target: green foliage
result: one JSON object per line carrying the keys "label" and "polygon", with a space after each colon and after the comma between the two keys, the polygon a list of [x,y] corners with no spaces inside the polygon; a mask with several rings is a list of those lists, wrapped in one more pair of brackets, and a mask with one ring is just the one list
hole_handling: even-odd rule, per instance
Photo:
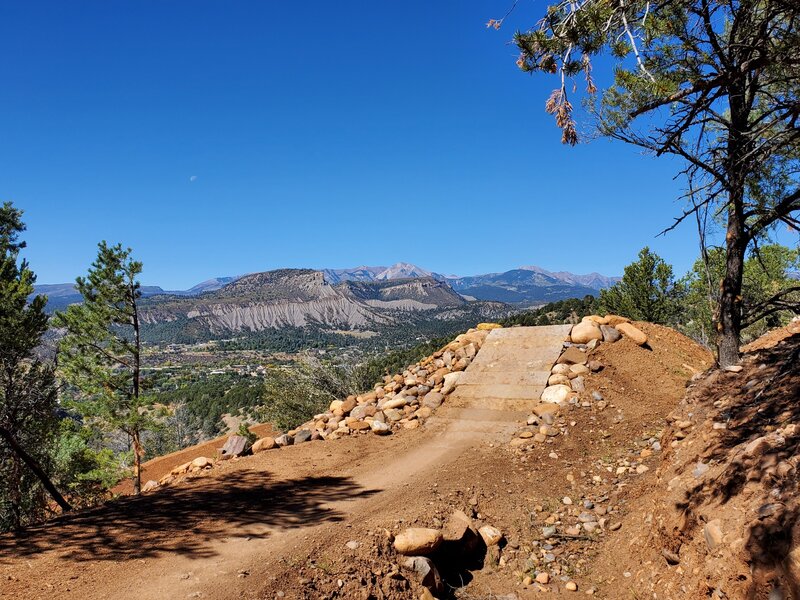
{"label": "green foliage", "polygon": [[678,319],[681,309],[681,299],[684,294],[683,286],[675,281],[672,267],[645,246],[639,253],[637,261],[625,267],[622,280],[606,290],[601,291],[598,304],[601,312],[621,315],[635,320],[663,324],[674,324]]}
{"label": "green foliage", "polygon": [[255,433],[250,430],[247,424],[243,422],[239,426],[237,434],[245,438],[252,444],[257,441],[258,437]]}
{"label": "green foliage", "polygon": [[52,453],[55,469],[56,481],[69,497],[73,505],[78,507],[91,506],[108,498],[110,489],[120,481],[125,471],[119,459],[111,449],[103,447],[102,440],[95,428],[82,426],[72,418],[66,418],[61,421],[59,435],[54,442]]}
{"label": "green foliage", "polygon": [[[745,261],[742,292],[743,328],[743,341],[749,341],[770,329],[784,324],[800,311],[800,282],[791,276],[800,269],[800,251],[777,244],[769,244],[759,248],[758,253],[752,252]],[[715,310],[719,303],[720,289],[718,283],[725,272],[725,254],[722,248],[713,248],[708,251],[708,268],[702,259],[698,259],[683,281],[688,293],[683,305],[684,315],[684,329],[688,334],[707,345],[714,337]]]}
{"label": "green foliage", "polygon": [[143,452],[141,445],[141,432],[154,424],[150,399],[140,393],[140,346],[137,302],[141,295],[138,277],[142,270],[142,264],[132,259],[130,249],[124,250],[121,245],[110,246],[104,241],[98,245],[98,254],[87,275],[76,280],[76,288],[84,298],[82,303],[69,306],[66,311],[54,314],[54,325],[66,332],[60,343],[59,367],[65,379],[84,393],[81,401],[74,406],[86,417],[100,420],[113,429],[119,429],[129,436],[133,446],[134,474],[134,489],[138,491],[139,483],[138,468]]}
{"label": "green foliage", "polygon": [[590,294],[580,299],[567,299],[549,303],[533,310],[516,314],[499,321],[505,327],[511,327],[516,325],[525,326],[539,326],[579,322],[582,317],[597,313],[597,299]]}
{"label": "green foliage", "polygon": [[301,363],[292,367],[272,367],[268,370],[264,385],[263,406],[259,412],[261,420],[274,423],[279,429],[286,430],[296,427],[316,414],[326,411],[331,401],[345,397],[354,391],[351,386],[351,375],[348,369],[314,361]]}
{"label": "green foliage", "polygon": [[48,449],[56,433],[56,389],[52,368],[37,357],[36,350],[47,327],[47,317],[44,311],[47,299],[38,295],[28,304],[28,298],[33,292],[35,276],[25,260],[18,261],[19,251],[26,246],[18,237],[25,229],[21,212],[8,202],[0,206],[0,531],[20,527],[40,520],[47,515],[47,497],[42,486],[43,482],[13,447],[12,442],[17,444],[36,463],[46,477],[53,470]]}

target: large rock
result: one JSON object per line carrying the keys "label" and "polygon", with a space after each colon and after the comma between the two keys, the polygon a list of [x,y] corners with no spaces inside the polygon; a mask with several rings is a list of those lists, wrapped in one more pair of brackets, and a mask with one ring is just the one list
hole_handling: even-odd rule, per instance
{"label": "large rock", "polygon": [[569,385],[558,384],[560,385],[556,385],[547,387],[542,394],[541,401],[547,403],[562,404],[567,402],[573,392]]}
{"label": "large rock", "polygon": [[615,327],[621,323],[629,323],[631,319],[617,315],[610,314],[605,316],[606,324]]}
{"label": "large rock", "polygon": [[560,364],[585,364],[588,359],[586,353],[575,347],[569,347],[561,354],[557,361]]}
{"label": "large rock", "polygon": [[479,533],[487,547],[490,547],[499,544],[503,537],[502,531],[490,525],[485,525],[478,530]]}
{"label": "large rock", "polygon": [[547,381],[548,386],[563,385],[570,385],[570,379],[567,375],[559,374],[554,374],[549,377],[548,382]]}
{"label": "large rock", "polygon": [[444,395],[438,392],[431,391],[427,393],[424,397],[422,402],[423,406],[433,409],[438,408],[442,403],[444,399]]}
{"label": "large rock", "polygon": [[647,343],[648,339],[646,334],[636,327],[629,323],[620,323],[615,326],[618,331],[638,345],[643,345]]}
{"label": "large rock", "polygon": [[406,396],[400,395],[385,401],[381,406],[382,410],[393,409],[404,407],[408,402],[409,400]]}
{"label": "large rock", "polygon": [[206,457],[200,456],[202,457],[198,457],[191,461],[191,467],[195,469],[200,469],[211,468],[213,465],[213,461]]}
{"label": "large rock", "polygon": [[408,528],[396,536],[394,543],[394,549],[400,554],[412,556],[422,556],[430,554],[436,550],[443,541],[442,533],[438,529],[420,528]]}
{"label": "large rock", "polygon": [[311,440],[312,434],[310,430],[306,429],[302,429],[294,435],[294,443],[297,444],[306,442]]}
{"label": "large rock", "polygon": [[293,443],[293,438],[286,434],[284,434],[274,439],[276,444],[276,445],[280,447],[292,445]]}
{"label": "large rock", "polygon": [[603,338],[602,332],[598,324],[592,321],[584,321],[573,326],[570,336],[573,343],[581,344],[585,344],[593,340],[602,340]]}
{"label": "large rock", "polygon": [[401,567],[411,572],[412,578],[420,585],[435,593],[442,591],[442,580],[434,564],[429,558],[421,556],[410,556],[403,559],[400,563]]}
{"label": "large rock", "polygon": [[142,486],[141,491],[144,493],[146,493],[156,489],[161,486],[160,485],[158,481],[153,480],[149,480]]}
{"label": "large rock", "polygon": [[371,430],[378,435],[387,435],[391,433],[391,426],[385,423],[375,420],[370,423]]}
{"label": "large rock", "polygon": [[229,457],[240,456],[248,452],[251,447],[250,441],[245,437],[237,435],[230,436],[221,450],[221,455],[227,458]]}
{"label": "large rock", "polygon": [[607,325],[601,325],[600,327],[603,337],[603,341],[611,343],[618,341],[620,339],[621,335],[615,327]]}
{"label": "large rock", "polygon": [[269,450],[275,448],[276,446],[274,438],[268,437],[264,437],[266,438],[261,438],[254,443],[251,450],[254,454],[263,451]]}
{"label": "large rock", "polygon": [[453,372],[448,374],[444,376],[444,382],[441,391],[442,395],[447,395],[457,386],[458,382],[463,375],[463,372]]}

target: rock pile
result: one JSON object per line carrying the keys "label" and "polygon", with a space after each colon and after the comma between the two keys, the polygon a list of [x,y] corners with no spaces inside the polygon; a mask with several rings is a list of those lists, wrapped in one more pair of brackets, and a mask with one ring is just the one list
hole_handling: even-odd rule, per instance
{"label": "rock pile", "polygon": [[542,402],[562,405],[575,399],[578,393],[585,390],[585,378],[589,373],[601,370],[604,366],[596,361],[589,360],[588,352],[602,342],[613,343],[625,336],[640,345],[646,345],[648,340],[646,334],[631,324],[627,318],[614,315],[601,316],[592,315],[583,318],[581,322],[574,325],[564,344],[565,349],[553,367],[545,389],[541,397]]}
{"label": "rock pile", "polygon": [[[462,373],[470,364],[483,344],[490,330],[498,326],[491,324],[483,324],[456,337],[454,341],[432,355],[405,369],[403,373],[385,377],[369,393],[348,396],[345,400],[333,400],[327,412],[315,415],[310,421],[274,440],[276,446],[295,444],[318,439],[333,440],[346,436],[372,433],[376,435],[387,435],[399,429],[416,429],[443,403],[455,388]],[[266,441],[263,447],[257,442],[252,449],[254,453],[274,445]]]}

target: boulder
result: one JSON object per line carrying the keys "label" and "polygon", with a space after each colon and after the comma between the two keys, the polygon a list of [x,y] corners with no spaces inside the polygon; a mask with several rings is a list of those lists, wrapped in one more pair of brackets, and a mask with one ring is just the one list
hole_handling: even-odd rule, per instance
{"label": "boulder", "polygon": [[478,530],[478,531],[486,546],[489,547],[499,544],[503,537],[502,531],[490,525],[485,525]]}
{"label": "boulder", "polygon": [[626,337],[630,339],[635,343],[639,345],[643,345],[647,343],[648,339],[646,334],[636,327],[629,323],[620,323],[615,326],[618,331]]}
{"label": "boulder", "polygon": [[375,434],[380,435],[387,435],[391,433],[391,426],[385,423],[375,420],[374,419],[370,425],[371,429]]}
{"label": "boulder", "polygon": [[585,364],[588,359],[586,353],[575,347],[571,346],[564,351],[557,360],[557,363],[562,364]]}
{"label": "boulder", "polygon": [[275,438],[275,442],[276,446],[281,447],[288,446],[293,444],[293,438],[286,434],[281,435]]}
{"label": "boulder", "polygon": [[357,404],[355,398],[349,397],[344,401],[343,401],[340,407],[341,410],[344,415],[348,415],[355,407]]}
{"label": "boulder", "polygon": [[585,344],[592,340],[602,340],[603,338],[602,332],[599,326],[594,321],[584,321],[573,326],[570,336],[573,343],[581,344]]}
{"label": "boulder", "polygon": [[385,401],[381,406],[382,410],[393,409],[404,407],[409,401],[407,397],[400,395]]}
{"label": "boulder", "polygon": [[210,458],[202,457],[198,457],[191,461],[191,468],[200,469],[210,468],[213,466],[213,462]]}
{"label": "boulder", "polygon": [[377,411],[376,405],[368,404],[363,404],[356,407],[351,411],[350,416],[356,419],[363,419],[370,416],[374,416]]}
{"label": "boulder", "polygon": [[601,325],[600,327],[602,334],[604,342],[612,343],[617,341],[621,338],[621,334],[619,332],[615,327],[608,325]]}
{"label": "boulder", "polygon": [[449,373],[443,377],[444,382],[441,391],[442,394],[445,395],[449,394],[457,386],[458,382],[463,375],[463,372],[456,372],[452,373]]}
{"label": "boulder", "polygon": [[272,450],[275,446],[275,439],[267,437],[268,438],[261,438],[260,440],[256,440],[256,442],[250,449],[254,455],[258,452],[262,452],[265,450]]}
{"label": "boulder", "polygon": [[419,585],[435,593],[441,592],[443,588],[441,578],[433,562],[429,558],[422,556],[410,556],[403,559],[400,563],[401,567],[411,572],[411,578]]}
{"label": "boulder", "polygon": [[251,444],[249,440],[243,436],[235,435],[231,435],[227,440],[221,451],[221,455],[225,457],[231,457],[244,455],[250,450]]}
{"label": "boulder", "polygon": [[444,394],[437,392],[428,392],[424,397],[422,402],[423,406],[428,408],[435,409],[439,407],[442,403],[444,399]]}
{"label": "boulder", "polygon": [[568,375],[570,372],[570,365],[566,364],[557,364],[552,367],[551,373],[555,375]]}
{"label": "boulder", "polygon": [[451,542],[457,544],[464,549],[469,549],[473,548],[478,539],[478,535],[472,524],[472,520],[462,511],[458,510],[453,512],[447,520],[443,529],[443,538],[445,542]]}
{"label": "boulder", "polygon": [[556,385],[547,387],[542,394],[541,399],[542,402],[560,404],[567,402],[567,401],[573,392],[569,385],[559,384],[561,385]]}
{"label": "boulder", "polygon": [[610,326],[615,327],[621,323],[629,323],[631,319],[617,315],[610,314],[605,316],[606,324]]}
{"label": "boulder", "polygon": [[311,440],[312,434],[310,430],[306,429],[302,429],[294,435],[294,443],[297,444],[307,442]]}
{"label": "boulder", "polygon": [[160,487],[160,483],[154,480],[149,480],[142,486],[141,491],[144,493],[149,492]]}
{"label": "boulder", "polygon": [[721,522],[719,519],[715,519],[705,524],[703,534],[708,547],[709,551],[713,551],[722,544],[723,539],[723,535],[721,527]]}
{"label": "boulder", "polygon": [[568,376],[560,374],[554,374],[549,377],[548,382],[547,381],[548,386],[563,385],[570,385],[570,379]]}
{"label": "boulder", "polygon": [[437,529],[423,528],[408,528],[396,536],[394,542],[394,549],[400,554],[411,556],[422,556],[430,554],[438,548],[443,540],[441,531]]}

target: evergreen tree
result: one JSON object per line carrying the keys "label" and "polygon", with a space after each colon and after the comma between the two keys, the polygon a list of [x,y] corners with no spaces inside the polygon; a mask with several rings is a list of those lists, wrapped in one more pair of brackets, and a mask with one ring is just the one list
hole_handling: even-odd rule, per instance
{"label": "evergreen tree", "polygon": [[636,320],[664,324],[670,324],[676,321],[680,309],[679,302],[682,295],[682,285],[675,283],[672,267],[646,246],[639,252],[637,261],[625,267],[622,280],[611,287],[600,292],[599,304],[602,311],[621,315]]}
{"label": "evergreen tree", "polygon": [[45,517],[47,507],[45,489],[64,511],[71,507],[52,484],[48,473],[51,469],[49,450],[57,431],[55,382],[52,367],[38,359],[35,352],[47,327],[48,320],[44,310],[47,298],[37,295],[29,304],[28,297],[33,294],[35,277],[25,260],[19,261],[19,251],[26,246],[18,237],[25,229],[21,211],[8,202],[0,206],[0,530],[20,527]]}
{"label": "evergreen tree", "polygon": [[[800,54],[800,3],[796,0],[583,0],[549,0],[534,26],[514,36],[520,54],[516,64],[524,71],[556,75],[559,83],[544,106],[554,116],[565,143],[576,144],[578,132],[569,95],[579,88],[568,80],[585,79],[586,98],[602,135],[640,147],[657,156],[674,156],[684,163],[682,173],[687,183],[686,208],[673,226],[695,215],[702,235],[709,215],[722,215],[725,220],[725,267],[720,279],[721,291],[715,317],[719,363],[724,367],[737,362],[743,321],[742,292],[745,258],[768,231],[780,225],[798,229],[800,212]],[[614,81],[599,94],[592,74],[593,58],[610,54]],[[489,25],[499,29],[504,19],[489,21]]]}
{"label": "evergreen tree", "polygon": [[134,493],[139,494],[141,485],[140,470],[143,453],[142,432],[154,423],[150,413],[151,404],[141,392],[141,347],[138,303],[141,293],[138,278],[143,265],[131,258],[131,249],[124,250],[121,245],[110,246],[104,241],[98,245],[98,254],[87,275],[76,280],[76,287],[83,297],[83,303],[69,306],[65,312],[57,313],[54,320],[56,326],[66,331],[60,345],[59,366],[65,378],[84,393],[79,409],[86,417],[97,419],[128,436],[132,450]]}

